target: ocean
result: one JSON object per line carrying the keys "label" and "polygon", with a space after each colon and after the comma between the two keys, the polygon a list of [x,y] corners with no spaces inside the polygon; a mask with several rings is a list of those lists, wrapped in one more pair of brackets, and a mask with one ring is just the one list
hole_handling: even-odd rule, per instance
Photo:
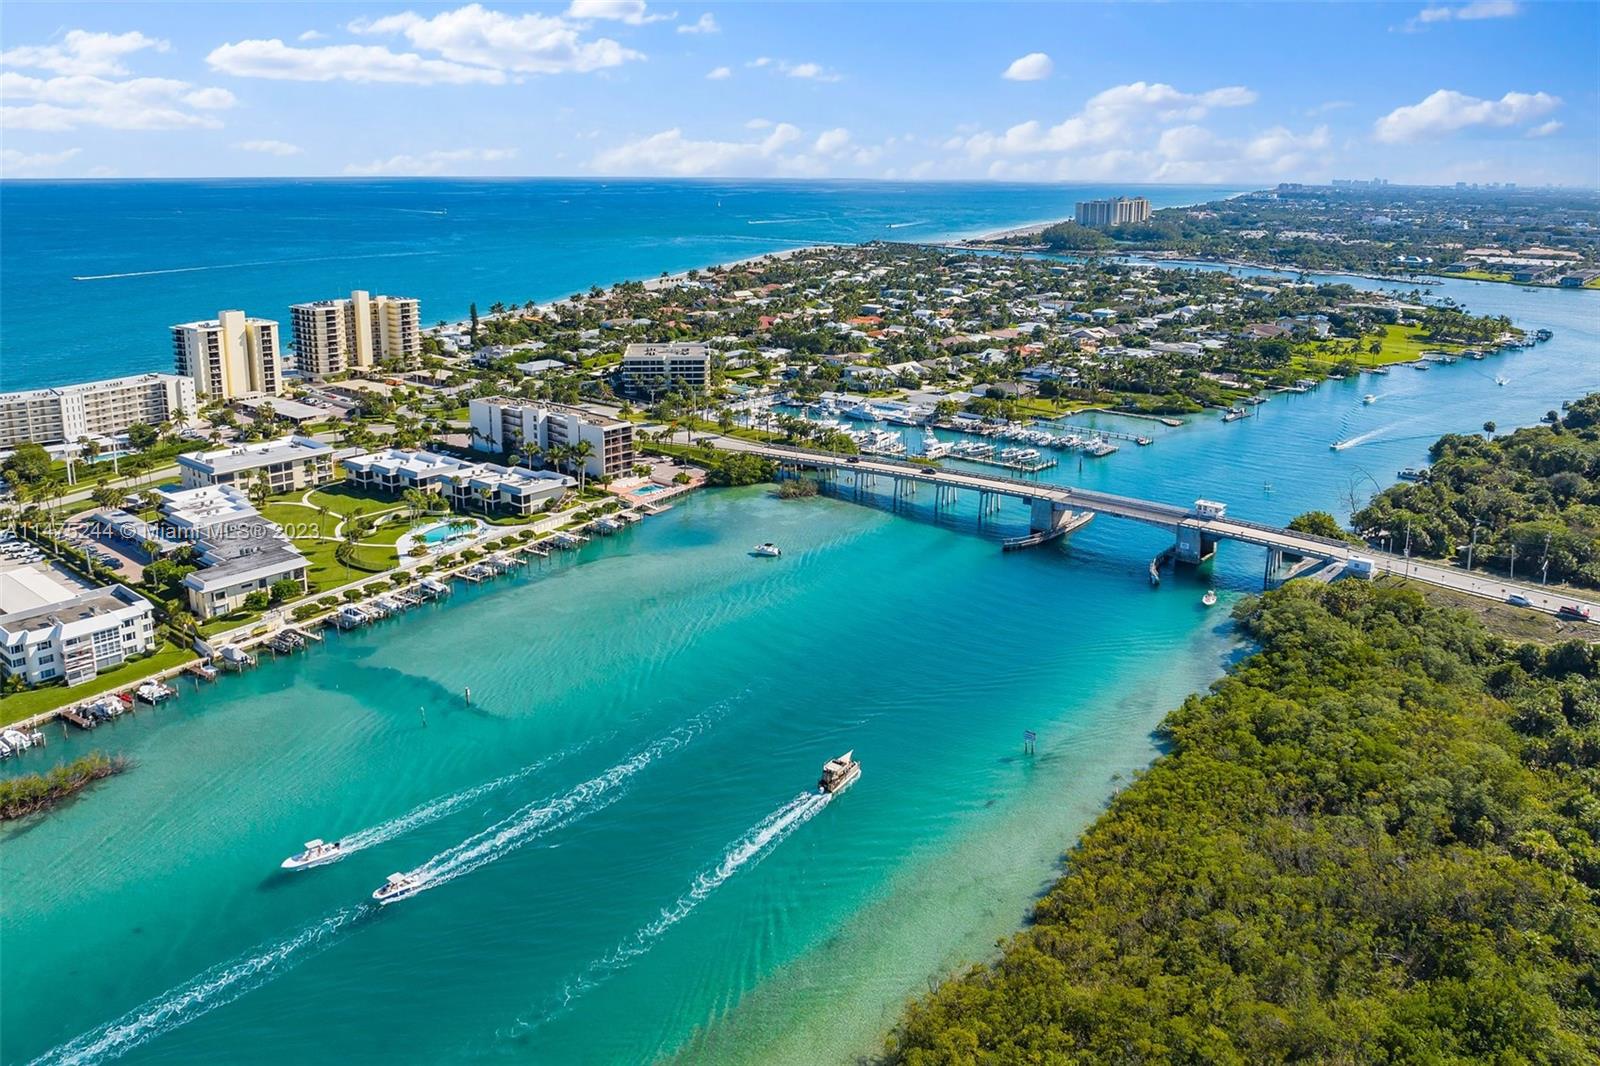
{"label": "ocean", "polygon": [[[345,296],[354,289],[420,297],[424,323],[464,318],[470,306],[548,300],[589,289],[820,242],[929,241],[1070,216],[1075,201],[1128,192],[1120,186],[803,181],[519,180],[361,180],[3,181],[0,193],[0,390],[35,388],[173,367],[169,326],[236,308],[281,322],[288,345],[288,308],[296,302]],[[1140,189],[1158,208],[1232,195],[1233,188],[1160,186]]]}
{"label": "ocean", "polygon": [[[129,753],[135,767],[47,816],[0,828],[0,1061],[186,1062],[846,1063],[877,1048],[907,999],[950,970],[985,958],[1059,871],[1063,853],[1118,786],[1158,753],[1152,731],[1163,715],[1245,653],[1227,622],[1227,606],[1261,586],[1262,552],[1224,544],[1210,572],[1183,572],[1151,590],[1144,568],[1167,541],[1159,531],[1100,517],[1064,546],[1002,554],[998,538],[1026,526],[1020,507],[979,531],[969,498],[954,517],[933,518],[931,497],[902,512],[830,498],[783,502],[757,487],[703,492],[639,526],[521,575],[460,591],[440,603],[203,688],[185,679],[178,700],[87,735],[52,733],[50,748],[0,769],[11,774],[95,748]],[[1107,419],[1157,438],[1099,461],[1068,458],[1045,479],[1180,503],[1216,497],[1242,517],[1280,521],[1312,507],[1339,513],[1424,457],[1438,433],[1530,424],[1563,400],[1600,387],[1600,295],[1449,281],[1433,292],[1556,334],[1542,346],[1417,373],[1407,368],[1275,398],[1241,423],[1196,417],[1179,429]],[[807,799],[823,761],[850,748],[863,763],[862,779],[832,802]],[[312,837],[348,839],[355,853],[329,867],[291,875],[277,865]],[[419,896],[379,910],[367,897],[391,872],[420,869],[433,880]],[[782,559],[751,558],[748,547],[770,539],[784,547]],[[1208,612],[1198,600],[1214,584],[1223,602]]]}

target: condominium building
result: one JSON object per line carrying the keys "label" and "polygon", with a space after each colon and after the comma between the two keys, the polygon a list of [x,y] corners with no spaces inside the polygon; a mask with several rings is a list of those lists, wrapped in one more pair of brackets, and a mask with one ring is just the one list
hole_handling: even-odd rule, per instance
{"label": "condominium building", "polygon": [[182,454],[177,457],[183,488],[189,489],[212,485],[231,485],[247,487],[261,475],[265,475],[273,493],[309,488],[332,480],[334,473],[333,448],[326,444],[304,436],[289,436],[273,440],[239,445],[197,454]]}
{"label": "condominium building", "polygon": [[1148,221],[1151,215],[1150,203],[1146,197],[1116,197],[1118,198],[1078,202],[1075,206],[1075,221],[1084,226],[1107,227]]}
{"label": "condominium building", "polygon": [[220,311],[216,319],[171,326],[177,372],[193,379],[198,391],[209,398],[226,400],[253,394],[280,395],[284,389],[277,321],[246,316],[243,311]]}
{"label": "condominium building", "polygon": [[699,343],[631,343],[625,349],[621,366],[621,383],[624,389],[632,394],[653,396],[675,388],[702,389],[709,385],[711,356],[707,345]]}
{"label": "condominium building", "polygon": [[10,447],[25,442],[45,444],[77,441],[84,437],[109,437],[123,432],[135,424],[187,423],[198,411],[196,387],[192,378],[170,374],[149,373],[67,386],[20,391],[0,394],[0,447]]}
{"label": "condominium building", "polygon": [[548,452],[555,448],[571,447],[582,441],[589,443],[590,451],[584,462],[585,473],[591,477],[622,477],[631,472],[636,460],[633,424],[585,407],[501,397],[471,399],[469,406],[474,449],[504,454],[524,449]]}
{"label": "condominium building", "polygon": [[308,562],[281,529],[258,513],[243,490],[224,484],[190,489],[163,491],[160,507],[166,537],[194,546],[199,568],[186,575],[182,582],[191,611],[203,620],[240,610],[249,594],[268,590],[279,581],[294,580],[302,593],[307,589]]}
{"label": "condominium building", "polygon": [[421,355],[420,301],[414,298],[369,295],[367,291],[357,290],[347,299],[325,300],[292,305],[291,316],[297,366],[303,375],[320,379],[349,370],[369,368],[379,362],[406,362]]}
{"label": "condominium building", "polygon": [[88,590],[0,615],[0,674],[22,677],[28,685],[63,680],[69,686],[83,683],[137,655],[152,652],[156,645],[152,603],[120,584]]}
{"label": "condominium building", "polygon": [[543,502],[558,499],[577,482],[573,478],[556,472],[490,463],[479,463],[421,450],[391,448],[342,460],[347,483],[360,488],[396,494],[412,489],[442,495],[454,508],[461,511],[494,509],[517,515],[531,515]]}

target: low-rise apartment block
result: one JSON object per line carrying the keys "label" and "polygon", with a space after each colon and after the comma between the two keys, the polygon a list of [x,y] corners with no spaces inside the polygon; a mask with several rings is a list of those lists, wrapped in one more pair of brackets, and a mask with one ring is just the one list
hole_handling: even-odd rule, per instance
{"label": "low-rise apartment block", "polygon": [[406,362],[421,356],[420,301],[415,298],[376,295],[358,289],[347,299],[324,300],[293,305],[290,310],[297,366],[302,376],[323,378],[351,370],[367,369],[379,362]]}
{"label": "low-rise apartment block", "polygon": [[239,610],[251,593],[268,590],[283,579],[295,581],[302,593],[307,589],[308,563],[279,526],[259,515],[242,489],[224,485],[210,486],[164,492],[160,507],[166,536],[195,547],[199,568],[184,577],[183,584],[192,613],[205,620]]}
{"label": "low-rise apartment block", "polygon": [[21,676],[29,685],[64,680],[68,686],[83,683],[135,656],[153,651],[156,643],[152,603],[122,585],[87,590],[69,597],[0,615],[0,671],[7,676]]}
{"label": "low-rise apartment block", "polygon": [[621,383],[624,390],[632,394],[654,396],[679,388],[694,390],[703,389],[710,384],[711,357],[709,347],[702,343],[630,343],[625,349],[621,366]]}
{"label": "low-rise apartment block", "polygon": [[112,437],[137,424],[188,423],[198,411],[196,386],[192,378],[171,374],[149,373],[66,386],[0,393],[0,447],[11,447],[24,442],[44,444],[79,441],[82,437]]}
{"label": "low-rise apartment block", "polygon": [[527,448],[548,452],[553,448],[573,446],[585,440],[592,450],[584,462],[585,473],[591,477],[622,477],[630,473],[635,463],[634,428],[630,422],[584,407],[503,397],[471,399],[469,406],[474,449],[499,453],[508,453]]}
{"label": "low-rise apartment block", "polygon": [[279,395],[284,391],[278,323],[272,320],[249,317],[241,310],[220,311],[216,319],[175,325],[171,328],[177,372],[192,379],[197,390],[208,398],[226,400],[249,395]]}
{"label": "low-rise apartment block", "polygon": [[304,436],[291,436],[268,441],[245,444],[197,454],[184,454],[177,457],[184,489],[216,485],[230,485],[246,487],[264,473],[273,493],[310,488],[331,481],[334,476],[334,452],[331,446]]}
{"label": "low-rise apartment block", "polygon": [[392,448],[342,460],[347,483],[357,487],[398,495],[410,489],[439,494],[458,511],[497,511],[524,516],[534,513],[544,502],[558,499],[577,482],[571,477],[553,471],[480,463],[422,450]]}

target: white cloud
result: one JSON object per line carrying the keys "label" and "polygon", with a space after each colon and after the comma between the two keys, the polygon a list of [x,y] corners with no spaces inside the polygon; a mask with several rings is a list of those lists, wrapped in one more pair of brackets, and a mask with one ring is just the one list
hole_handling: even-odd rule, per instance
{"label": "white cloud", "polygon": [[326,39],[326,34],[315,29],[311,29],[303,32],[298,36],[297,40],[304,42],[309,42]]}
{"label": "white cloud", "polygon": [[146,36],[136,30],[121,34],[98,33],[75,29],[66,33],[58,44],[20,46],[0,53],[0,65],[48,70],[63,75],[114,76],[129,73],[121,60],[130,54],[147,49],[166,52],[170,42]]}
{"label": "white cloud", "polygon": [[449,173],[461,163],[505,161],[515,157],[517,151],[512,148],[437,150],[420,155],[402,154],[362,164],[349,164],[344,169],[345,175],[360,176],[429,176]]}
{"label": "white cloud", "polygon": [[1243,107],[1255,102],[1257,94],[1243,86],[1228,86],[1197,93],[1183,92],[1163,83],[1135,82],[1106,89],[1088,100],[1081,111],[1050,127],[1034,119],[1013,126],[1001,133],[982,131],[971,134],[961,144],[975,158],[1067,152],[1128,141],[1157,123],[1200,120],[1214,109]]}
{"label": "white cloud", "polygon": [[807,80],[834,82],[841,80],[842,76],[827,69],[818,63],[812,62],[793,63],[781,62],[777,66],[779,72],[789,77]]}
{"label": "white cloud", "polygon": [[771,128],[775,123],[768,119],[758,117],[748,120],[745,124],[745,128],[753,130],[762,130]]}
{"label": "white cloud", "polygon": [[220,128],[222,123],[212,112],[231,108],[236,101],[232,93],[222,88],[198,88],[189,82],[162,78],[138,78],[116,81],[85,75],[39,79],[8,71],[0,73],[0,128],[61,131],[87,127],[150,130],[163,129]]}
{"label": "white cloud", "polygon": [[1550,120],[1528,130],[1526,135],[1530,138],[1540,138],[1552,135],[1564,128],[1564,123],[1557,120]]}
{"label": "white cloud", "polygon": [[81,149],[75,147],[52,153],[40,153],[28,154],[16,149],[7,148],[0,151],[0,175],[9,176],[24,176],[45,171],[51,171],[81,154]]}
{"label": "white cloud", "polygon": [[682,34],[712,34],[719,33],[721,28],[711,13],[706,11],[694,22],[681,25],[677,27],[677,33]]}
{"label": "white cloud", "polygon": [[1532,93],[1508,92],[1499,100],[1480,99],[1452,90],[1439,89],[1417,104],[1401,106],[1375,122],[1374,135],[1378,141],[1386,143],[1406,143],[1435,138],[1469,127],[1502,128],[1525,124],[1545,116],[1562,104],[1559,98],[1543,92]]}
{"label": "white cloud", "polygon": [[732,76],[732,72],[730,68],[726,66],[720,66],[713,69],[706,74],[707,80],[726,80]]}
{"label": "white cloud", "polygon": [[851,141],[851,134],[846,128],[834,128],[824,132],[817,137],[814,146],[816,152],[827,155],[837,154],[849,145]]}
{"label": "white cloud", "polygon": [[487,9],[475,3],[426,18],[411,12],[370,20],[358,20],[348,26],[355,33],[381,35],[400,34],[421,51],[435,52],[452,63],[509,72],[541,74],[584,73],[616,66],[645,57],[609,38],[584,39],[581,27],[562,18],[533,13],[513,15]]}
{"label": "white cloud", "polygon": [[205,60],[212,69],[232,76],[294,81],[325,82],[339,80],[360,83],[451,84],[503,84],[507,79],[502,71],[425,58],[413,53],[396,53],[384,47],[347,44],[310,48],[295,48],[278,39],[262,40],[256,39],[221,45],[208,54]]}
{"label": "white cloud", "polygon": [[565,13],[568,18],[580,20],[605,20],[618,21],[631,25],[639,25],[676,18],[676,14],[647,14],[645,0],[573,0]]}
{"label": "white cloud", "polygon": [[790,123],[778,123],[760,141],[729,141],[694,140],[684,136],[680,128],[671,128],[600,152],[591,160],[590,169],[603,174],[628,174],[694,176],[713,174],[731,175],[802,174],[818,172],[815,163],[803,156],[785,155],[782,150],[800,139],[801,131]]}
{"label": "white cloud", "polygon": [[247,151],[283,157],[304,154],[304,149],[298,145],[279,140],[265,139],[258,139],[239,142],[235,147]]}
{"label": "white cloud", "polygon": [[1476,0],[1461,6],[1437,6],[1425,8],[1413,19],[1413,23],[1429,24],[1453,20],[1468,21],[1513,17],[1521,13],[1520,5],[1512,0]]}
{"label": "white cloud", "polygon": [[1033,52],[1014,60],[1001,75],[1004,79],[1015,81],[1038,81],[1049,77],[1053,72],[1053,62],[1047,54],[1040,52]]}

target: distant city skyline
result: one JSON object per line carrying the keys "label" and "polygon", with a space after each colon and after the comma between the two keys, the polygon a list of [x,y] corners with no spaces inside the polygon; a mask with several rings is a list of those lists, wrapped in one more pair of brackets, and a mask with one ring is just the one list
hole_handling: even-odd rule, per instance
{"label": "distant city skyline", "polygon": [[10,178],[359,176],[575,176],[924,179],[1249,184],[1382,177],[1396,184],[1600,185],[1600,102],[1593,62],[1600,49],[1600,5],[1477,0],[1465,3],[1073,5],[1015,4],[659,4],[636,0],[574,0],[567,4],[407,4],[93,4],[10,2],[0,43],[0,175]]}

